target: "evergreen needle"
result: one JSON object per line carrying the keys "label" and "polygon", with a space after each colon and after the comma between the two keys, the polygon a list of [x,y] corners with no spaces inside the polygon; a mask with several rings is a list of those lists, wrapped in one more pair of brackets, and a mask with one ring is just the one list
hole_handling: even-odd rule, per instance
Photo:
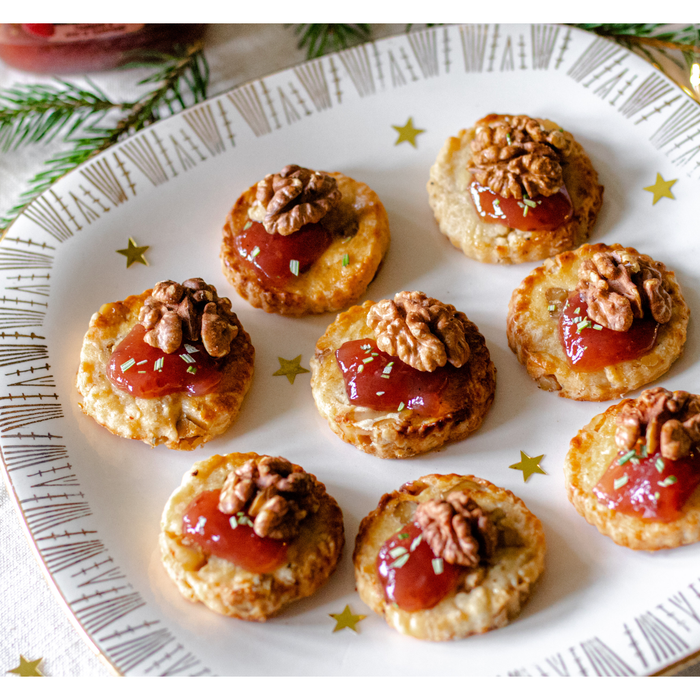
{"label": "evergreen needle", "polygon": [[[20,195],[18,203],[0,219],[0,233],[4,232],[31,202],[64,175],[94,156],[150,124],[206,99],[209,79],[209,68],[202,50],[200,41],[183,49],[180,56],[152,53],[153,61],[144,65],[158,69],[138,84],[155,86],[133,103],[114,103],[86,77],[89,90],[65,81],[58,81],[59,85],[23,85],[0,91],[0,149],[6,151],[28,143],[48,142],[60,134],[63,142],[70,145],[70,150],[60,152],[43,163],[48,168],[30,179],[27,190]],[[117,113],[121,116],[114,127],[101,126],[100,122],[105,115]]]}

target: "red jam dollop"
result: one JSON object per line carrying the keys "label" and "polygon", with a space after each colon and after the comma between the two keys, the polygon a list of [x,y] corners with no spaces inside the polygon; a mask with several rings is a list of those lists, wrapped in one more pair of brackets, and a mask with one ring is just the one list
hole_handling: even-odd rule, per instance
{"label": "red jam dollop", "polygon": [[676,460],[664,459],[659,452],[649,455],[643,447],[639,455],[634,450],[627,452],[620,452],[593,489],[593,493],[609,508],[621,513],[655,521],[670,522],[678,518],[684,505],[700,482],[700,453],[692,452],[687,456]]}
{"label": "red jam dollop", "polygon": [[[190,505],[183,516],[183,532],[188,540],[200,546],[206,553],[225,559],[250,572],[262,574],[272,572],[284,564],[287,559],[287,542],[267,537],[260,537],[254,532],[251,521],[246,514],[225,514],[218,510],[220,490],[202,492]],[[232,519],[237,524],[234,528],[231,524]]]}
{"label": "red jam dollop", "polygon": [[403,610],[410,612],[432,608],[455,589],[461,571],[464,567],[448,563],[435,555],[428,544],[422,537],[422,530],[412,521],[382,544],[376,562],[378,575],[384,589],[385,599],[390,603],[394,603]]}
{"label": "red jam dollop", "polygon": [[548,197],[538,196],[532,199],[528,197],[521,199],[501,196],[489,188],[482,185],[473,179],[470,185],[470,194],[478,214],[482,220],[488,223],[499,223],[521,231],[550,231],[558,228],[569,221],[573,215],[573,206],[566,187],[562,186],[556,193]]}
{"label": "red jam dollop", "polygon": [[420,415],[436,416],[447,410],[442,397],[445,387],[463,371],[468,371],[468,364],[458,369],[449,363],[431,372],[419,371],[395,357],[378,349],[375,341],[370,338],[345,342],[336,352],[336,359],[343,375],[347,395],[351,404],[381,411],[400,411],[404,409],[412,409]]}
{"label": "red jam dollop", "polygon": [[582,292],[574,292],[568,298],[559,318],[559,336],[569,364],[577,370],[586,371],[595,371],[628,360],[636,359],[648,353],[655,345],[659,325],[648,312],[642,319],[636,318],[628,331],[614,331],[592,321],[587,315],[588,307]]}
{"label": "red jam dollop", "polygon": [[136,324],[132,330],[113,351],[107,370],[107,377],[114,386],[138,398],[155,398],[178,392],[185,392],[191,395],[203,395],[214,391],[223,377],[221,366],[225,358],[218,359],[210,356],[201,342],[184,342],[177,351],[168,355],[158,348],[153,347],[144,341],[145,329],[141,324]]}
{"label": "red jam dollop", "polygon": [[331,234],[325,227],[317,223],[304,225],[297,231],[289,235],[271,234],[267,232],[261,223],[249,220],[234,239],[234,246],[239,256],[270,281],[284,282],[306,271],[322,254],[331,243]]}

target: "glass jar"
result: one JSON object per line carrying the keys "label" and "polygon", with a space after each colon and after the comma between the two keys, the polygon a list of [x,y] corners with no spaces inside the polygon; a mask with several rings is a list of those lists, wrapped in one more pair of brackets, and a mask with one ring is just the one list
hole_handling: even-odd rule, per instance
{"label": "glass jar", "polygon": [[137,61],[150,51],[171,52],[176,45],[190,43],[202,37],[206,25],[194,24],[0,24],[0,59],[10,66],[31,72],[57,74],[99,71],[112,69],[133,61]]}

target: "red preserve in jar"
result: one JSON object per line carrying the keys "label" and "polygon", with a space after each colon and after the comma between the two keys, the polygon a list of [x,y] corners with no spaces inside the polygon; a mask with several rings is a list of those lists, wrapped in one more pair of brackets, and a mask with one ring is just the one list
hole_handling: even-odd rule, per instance
{"label": "red preserve in jar", "polygon": [[196,24],[0,24],[0,59],[12,67],[33,72],[55,74],[109,70],[143,58],[143,51],[172,52],[175,46],[192,42],[202,37],[206,25]]}

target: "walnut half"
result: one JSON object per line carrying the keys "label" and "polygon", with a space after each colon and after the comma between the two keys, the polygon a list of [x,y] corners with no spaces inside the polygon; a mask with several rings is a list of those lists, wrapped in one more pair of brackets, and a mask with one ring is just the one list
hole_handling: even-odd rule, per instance
{"label": "walnut half", "polygon": [[646,307],[658,323],[665,323],[670,320],[672,313],[672,299],[664,284],[660,271],[643,260],[641,256],[625,251],[614,251],[610,253],[596,252],[590,260],[584,260],[578,270],[579,281],[576,289],[583,292],[588,306],[587,316],[593,321],[614,331],[628,331],[635,318],[643,318]]}
{"label": "walnut half", "polygon": [[617,420],[618,425],[615,437],[617,446],[624,451],[636,448],[639,440],[644,439],[648,455],[659,451],[664,458],[674,460],[686,456],[700,444],[700,396],[683,391],[670,392],[662,388],[644,390],[638,399],[624,406]]}
{"label": "walnut half", "polygon": [[571,150],[571,143],[562,130],[545,128],[541,122],[525,115],[494,115],[483,118],[476,125],[476,135],[470,145],[472,155],[468,167],[479,183],[504,197],[520,199],[524,197],[550,196],[558,191],[564,185],[562,164]]}
{"label": "walnut half", "polygon": [[463,491],[456,491],[443,498],[425,501],[418,506],[414,515],[415,522],[422,530],[423,536],[436,557],[442,557],[447,563],[470,567],[478,566],[480,562],[493,556],[498,542],[498,531],[485,512]]}
{"label": "walnut half", "polygon": [[256,201],[247,213],[250,219],[262,223],[266,231],[271,234],[277,233],[284,236],[292,234],[306,224],[319,222],[334,206],[342,198],[335,179],[329,175],[291,164],[286,166],[278,173],[268,175],[257,184]]}
{"label": "walnut half", "polygon": [[245,510],[253,522],[253,529],[258,536],[279,539],[291,539],[297,534],[299,523],[311,513],[315,513],[320,506],[313,490],[313,483],[310,475],[302,471],[294,471],[291,462],[281,457],[264,456],[249,460],[228,475],[221,491],[218,508],[222,513],[234,515]]}
{"label": "walnut half", "polygon": [[471,352],[466,338],[465,329],[468,322],[467,316],[450,305],[428,297],[422,292],[404,292],[396,293],[393,300],[387,299],[374,304],[368,312],[367,323],[375,331],[379,349],[398,358],[418,370],[431,372],[449,362],[456,367],[461,367],[468,361]]}
{"label": "walnut half", "polygon": [[167,354],[172,354],[179,348],[183,341],[197,341],[201,339],[207,353],[213,357],[223,357],[229,353],[231,342],[237,335],[239,330],[237,317],[231,310],[230,300],[226,298],[219,298],[215,287],[207,284],[200,278],[190,278],[181,284],[168,280],[157,283],[141,309],[138,322],[146,329],[144,340],[153,347],[157,347]]}

